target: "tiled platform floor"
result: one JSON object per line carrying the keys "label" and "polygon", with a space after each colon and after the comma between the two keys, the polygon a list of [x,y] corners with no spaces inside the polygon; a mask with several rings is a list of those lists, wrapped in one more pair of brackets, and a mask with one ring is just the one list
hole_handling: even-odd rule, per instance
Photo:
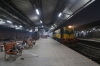
{"label": "tiled platform floor", "polygon": [[[39,39],[36,43],[32,49],[25,50],[23,51],[23,55],[19,57],[18,57],[16,61],[5,61],[3,60],[4,54],[4,52],[0,52],[0,66],[100,66],[100,65],[96,63],[90,59],[87,58],[80,54],[65,46],[50,38],[46,39]],[[35,57],[34,54],[38,55],[38,57]],[[22,60],[19,58],[24,58],[24,60]]]}

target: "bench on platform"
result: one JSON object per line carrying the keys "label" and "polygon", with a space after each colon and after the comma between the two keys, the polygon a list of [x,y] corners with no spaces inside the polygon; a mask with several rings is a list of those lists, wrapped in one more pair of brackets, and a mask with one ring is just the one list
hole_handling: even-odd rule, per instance
{"label": "bench on platform", "polygon": [[10,43],[6,43],[2,44],[4,45],[5,52],[5,56],[4,59],[7,60],[8,60],[6,57],[7,55],[12,56],[10,55],[14,55],[13,60],[16,60],[16,58],[19,52],[20,55],[22,55],[22,50],[18,50],[18,52],[16,51],[12,51],[12,52],[10,51],[14,48],[14,44],[17,44],[14,42]]}
{"label": "bench on platform", "polygon": [[17,52],[11,52],[10,50],[14,48],[13,43],[9,43],[9,44],[4,43],[5,55],[4,59],[7,60],[9,60],[5,57],[8,55],[14,55],[16,56],[12,59],[15,60],[16,60],[16,58]]}

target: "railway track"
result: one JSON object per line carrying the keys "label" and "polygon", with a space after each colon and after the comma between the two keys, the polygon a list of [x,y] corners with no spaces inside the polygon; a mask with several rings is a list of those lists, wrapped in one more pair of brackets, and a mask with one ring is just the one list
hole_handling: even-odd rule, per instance
{"label": "railway track", "polygon": [[100,49],[99,48],[87,45],[86,44],[78,43],[79,44],[75,47],[69,47],[72,49],[78,52],[83,55],[96,62],[100,64]]}

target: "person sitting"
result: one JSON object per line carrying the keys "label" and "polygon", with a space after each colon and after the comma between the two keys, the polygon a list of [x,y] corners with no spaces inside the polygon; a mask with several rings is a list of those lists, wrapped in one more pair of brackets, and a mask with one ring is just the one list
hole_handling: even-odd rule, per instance
{"label": "person sitting", "polygon": [[16,52],[14,51],[18,52],[22,50],[22,46],[18,45],[15,40],[11,40],[12,45],[13,43],[13,48],[9,51],[14,52]]}
{"label": "person sitting", "polygon": [[32,38],[30,36],[27,40],[28,49],[29,47],[33,47]]}
{"label": "person sitting", "polygon": [[36,41],[36,39],[35,41],[34,38],[32,43],[35,45]]}
{"label": "person sitting", "polygon": [[22,47],[25,48],[27,43],[27,39],[25,37],[22,42]]}

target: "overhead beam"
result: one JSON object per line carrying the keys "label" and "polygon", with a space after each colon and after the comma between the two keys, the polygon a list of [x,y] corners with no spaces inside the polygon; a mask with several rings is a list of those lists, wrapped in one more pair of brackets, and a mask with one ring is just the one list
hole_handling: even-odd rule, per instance
{"label": "overhead beam", "polygon": [[27,20],[27,22],[29,22],[32,26],[36,26],[35,25],[29,18],[30,17],[28,17],[20,10],[12,3],[11,2],[11,6],[21,14],[23,18]]}
{"label": "overhead beam", "polygon": [[[0,9],[0,14],[1,16],[0,17],[7,18],[5,19],[10,19],[10,20],[15,22],[15,23],[20,25],[20,24],[24,26],[30,27],[28,24],[18,18],[14,17],[12,14],[1,8]],[[26,26],[26,24],[27,24],[27,25]]]}
{"label": "overhead beam", "polygon": [[[84,6],[85,6],[93,0],[90,0],[82,6],[77,10],[74,12],[72,13],[74,14],[72,14],[66,19],[62,22],[60,24],[56,29],[58,29],[67,25],[65,24],[66,22],[71,16],[76,14],[84,8]],[[62,27],[62,25],[63,25],[63,26]]]}
{"label": "overhead beam", "polygon": [[50,23],[51,25],[54,24],[55,20],[58,18],[58,14],[63,11],[63,10],[65,7],[65,5],[70,1],[68,0],[59,0],[55,8],[52,18]]}
{"label": "overhead beam", "polygon": [[[32,22],[28,19],[28,17],[25,17],[25,15],[24,16],[21,14],[22,12],[20,10],[18,11],[18,9],[16,7],[14,7],[14,5],[12,6],[5,2],[4,0],[1,1],[3,3],[4,6],[3,7],[6,6],[5,9],[11,13],[20,18],[23,21],[30,25],[30,26],[33,26],[35,24],[29,22]],[[11,2],[10,2],[11,3]],[[7,8],[8,7],[8,8]],[[16,9],[15,8],[16,8]],[[16,10],[17,9],[17,10]],[[19,12],[20,11],[20,12]],[[21,12],[21,13],[20,12]]]}

